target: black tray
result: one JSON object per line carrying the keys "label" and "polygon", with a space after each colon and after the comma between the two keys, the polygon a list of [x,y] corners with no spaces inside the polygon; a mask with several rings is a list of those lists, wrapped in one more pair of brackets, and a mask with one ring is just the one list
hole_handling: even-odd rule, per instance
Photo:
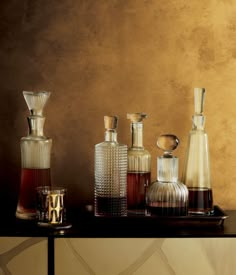
{"label": "black tray", "polygon": [[209,227],[213,226],[222,227],[224,223],[224,220],[229,216],[218,206],[214,206],[214,212],[210,215],[199,215],[177,216],[155,216],[129,215],[126,217],[93,217],[93,220],[97,226],[100,224],[110,226],[117,224],[126,226],[130,225],[133,229],[136,226],[141,226],[148,227],[146,226],[163,227],[193,227],[197,228],[198,227]]}
{"label": "black tray", "polygon": [[211,215],[197,215],[179,216],[175,216],[163,217],[159,216],[155,217],[150,217],[157,220],[155,221],[163,225],[179,226],[186,227],[193,227],[218,226],[223,226],[224,222],[224,220],[229,216],[218,206],[214,206],[214,209]]}

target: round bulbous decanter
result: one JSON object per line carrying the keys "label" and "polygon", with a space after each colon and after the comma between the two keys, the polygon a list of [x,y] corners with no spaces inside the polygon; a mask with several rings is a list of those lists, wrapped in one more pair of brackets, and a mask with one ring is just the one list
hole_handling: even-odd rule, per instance
{"label": "round bulbous decanter", "polygon": [[172,155],[172,151],[176,149],[179,143],[179,139],[174,135],[169,134],[165,134],[158,137],[157,142],[157,147],[165,152],[164,153],[163,156],[157,158],[157,181],[153,182],[148,189],[146,198],[147,210],[149,215],[162,216],[186,216],[188,212],[188,190],[186,186],[178,180],[178,158]]}
{"label": "round bulbous decanter", "polygon": [[145,215],[145,204],[146,191],[151,181],[151,154],[144,148],[143,143],[143,120],[148,116],[144,113],[128,113],[127,117],[131,122],[130,126],[131,130],[132,143],[128,150],[128,163],[127,186],[127,201],[128,213],[136,215],[138,214]]}

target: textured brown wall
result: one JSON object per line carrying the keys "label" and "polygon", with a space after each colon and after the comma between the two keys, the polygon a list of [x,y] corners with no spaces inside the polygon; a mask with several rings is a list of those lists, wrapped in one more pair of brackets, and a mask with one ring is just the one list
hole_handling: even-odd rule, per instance
{"label": "textured brown wall", "polygon": [[161,153],[156,149],[156,137],[162,133],[175,133],[182,141],[176,153],[180,158],[180,176],[181,174],[188,133],[191,127],[191,117],[193,110],[193,87],[206,87],[207,91],[205,104],[206,126],[209,137],[211,159],[212,181],[215,203],[224,208],[236,209],[236,161],[236,148],[234,144],[236,132],[235,120],[236,114],[236,2],[232,0],[212,0],[208,1],[190,0],[135,0],[36,0],[0,0],[0,86],[1,90],[0,111],[1,134],[0,139],[0,198],[5,198],[14,209],[19,185],[20,165],[19,139],[27,133],[26,117],[28,113],[22,94],[22,90],[48,90],[53,92],[45,111],[46,119],[45,133],[53,138],[52,167],[53,184],[68,186],[70,197],[70,207],[93,201],[93,176],[94,144],[103,141],[103,115],[114,114],[120,116],[118,133],[120,142],[130,144],[129,122],[126,118],[126,112],[146,112],[149,116],[145,123],[145,145],[152,155],[153,181],[156,176],[156,156]]}

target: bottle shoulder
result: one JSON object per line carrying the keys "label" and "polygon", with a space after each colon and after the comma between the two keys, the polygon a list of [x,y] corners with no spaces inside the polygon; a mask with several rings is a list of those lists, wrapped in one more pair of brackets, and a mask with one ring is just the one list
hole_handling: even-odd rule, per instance
{"label": "bottle shoulder", "polygon": [[190,130],[189,134],[192,135],[207,135],[207,133],[205,129],[193,129],[191,130]]}
{"label": "bottle shoulder", "polygon": [[21,143],[29,142],[33,141],[31,142],[39,142],[52,143],[52,139],[48,137],[42,136],[29,136],[25,137],[22,137],[21,139]]}
{"label": "bottle shoulder", "polygon": [[134,155],[140,156],[144,155],[145,156],[150,156],[151,158],[151,155],[149,151],[144,148],[133,147],[129,147],[131,148],[128,148],[128,155],[133,156],[131,155],[136,156]]}
{"label": "bottle shoulder", "polygon": [[169,191],[177,192],[182,191],[188,194],[188,189],[186,185],[180,181],[174,182],[167,182],[159,181],[156,181],[152,182],[149,188],[149,192],[154,192],[158,190],[161,191],[161,190],[165,192],[171,192]]}
{"label": "bottle shoulder", "polygon": [[99,147],[103,148],[110,147],[122,147],[127,148],[127,145],[118,143],[119,142],[107,141],[103,141],[103,142],[96,144],[95,143],[95,148],[99,148]]}

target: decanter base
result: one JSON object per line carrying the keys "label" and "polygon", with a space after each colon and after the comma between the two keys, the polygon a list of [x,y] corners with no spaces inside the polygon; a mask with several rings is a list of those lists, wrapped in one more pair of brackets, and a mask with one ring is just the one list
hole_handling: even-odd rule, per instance
{"label": "decanter base", "polygon": [[17,209],[16,214],[16,218],[20,219],[29,220],[35,220],[36,218],[36,213],[34,212],[20,211],[22,210]]}

